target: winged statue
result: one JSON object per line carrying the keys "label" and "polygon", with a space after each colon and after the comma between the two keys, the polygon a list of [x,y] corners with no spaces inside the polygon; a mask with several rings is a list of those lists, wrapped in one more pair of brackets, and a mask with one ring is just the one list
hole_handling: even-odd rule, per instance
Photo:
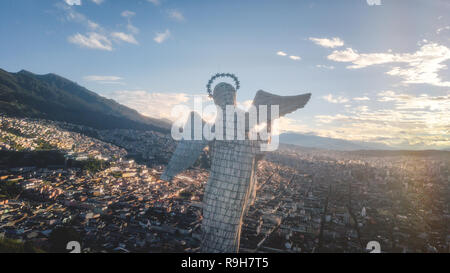
{"label": "winged statue", "polygon": [[[199,140],[184,139],[180,140],[177,147],[160,179],[170,181],[178,174],[192,166],[196,161],[204,149],[208,146],[210,150],[211,166],[209,178],[206,184],[203,200],[203,210],[201,252],[206,253],[238,253],[243,218],[254,201],[256,196],[257,182],[257,169],[258,161],[262,159],[266,152],[261,149],[261,145],[267,144],[271,139],[251,138],[250,133],[252,129],[249,125],[249,112],[245,112],[236,106],[236,95],[239,88],[239,82],[234,74],[215,74],[207,85],[208,91],[219,111],[216,120],[221,119],[223,138],[216,135],[214,139],[210,140],[203,138]],[[272,122],[276,119],[304,107],[311,97],[311,93],[294,96],[280,96],[261,90],[256,93],[252,104],[257,113],[257,122],[265,120],[265,126],[270,129]],[[246,120],[245,131],[245,139],[237,138],[235,133],[231,139],[226,133],[226,127],[231,124],[234,128],[238,127],[236,118],[230,120],[230,116],[225,113],[226,109],[231,107],[238,114],[243,114]],[[236,89],[231,84],[223,82],[217,84],[212,93],[210,87],[214,79],[221,77],[230,77],[236,82]],[[185,126],[193,128],[195,119],[202,119],[196,112],[192,112]],[[274,106],[278,107],[278,116],[273,116],[271,111],[260,111],[262,105],[270,109]],[[219,132],[217,122],[213,131]]]}

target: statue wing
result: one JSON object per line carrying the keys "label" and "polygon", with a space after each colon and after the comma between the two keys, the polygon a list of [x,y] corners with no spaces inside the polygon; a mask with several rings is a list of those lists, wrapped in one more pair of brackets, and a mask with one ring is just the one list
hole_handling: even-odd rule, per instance
{"label": "statue wing", "polygon": [[[268,117],[267,121],[272,121],[273,120],[270,116],[270,106],[279,105],[279,117],[285,116],[285,115],[293,112],[299,109],[304,107],[310,99],[311,95],[310,93],[300,95],[292,96],[281,96],[269,93],[262,90],[259,90],[256,94],[253,103],[257,110],[259,112],[259,105],[267,105],[267,111]],[[258,112],[258,117],[260,116]]]}
{"label": "statue wing", "polygon": [[[200,140],[187,140],[183,139],[179,141],[176,149],[169,162],[169,163],[164,172],[161,176],[160,179],[168,181],[172,180],[173,177],[190,167],[194,164],[199,157],[204,148],[208,145],[209,141],[204,139]],[[194,122],[194,118],[202,118],[196,113],[192,111],[190,117],[187,122]],[[205,123],[202,119],[202,128]],[[185,125],[185,130],[188,125]],[[192,138],[190,139],[194,139],[192,134]],[[191,128],[193,128],[191,124]]]}

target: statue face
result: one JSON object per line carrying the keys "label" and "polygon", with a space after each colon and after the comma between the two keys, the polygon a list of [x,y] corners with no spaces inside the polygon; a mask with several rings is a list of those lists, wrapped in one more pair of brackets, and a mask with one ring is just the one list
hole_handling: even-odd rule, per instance
{"label": "statue face", "polygon": [[217,84],[214,89],[213,94],[214,103],[218,106],[224,109],[226,105],[236,105],[236,92],[235,88],[231,85],[227,83],[222,82],[222,83]]}

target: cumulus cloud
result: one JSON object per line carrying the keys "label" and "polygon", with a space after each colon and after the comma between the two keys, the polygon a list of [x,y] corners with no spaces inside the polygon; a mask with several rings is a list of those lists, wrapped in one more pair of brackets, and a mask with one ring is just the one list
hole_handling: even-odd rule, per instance
{"label": "cumulus cloud", "polygon": [[444,27],[438,28],[436,31],[437,34],[439,34],[443,31],[448,30],[450,30],[450,26],[446,26]]}
{"label": "cumulus cloud", "polygon": [[350,100],[346,98],[341,96],[334,97],[332,94],[329,94],[325,96],[322,96],[322,100],[323,99],[331,103],[335,103],[336,104],[341,103],[345,103],[349,101]]}
{"label": "cumulus cloud", "polygon": [[414,53],[402,53],[396,54],[391,52],[385,53],[375,53],[361,54],[351,48],[343,50],[335,50],[328,57],[329,60],[340,62],[349,62],[353,64],[346,67],[350,69],[358,69],[374,65],[382,64],[395,63],[403,64],[403,66],[395,66],[385,73],[389,75],[402,77],[404,84],[419,83],[423,83],[432,85],[450,87],[450,81],[443,81],[438,74],[441,70],[448,69],[444,62],[450,60],[450,49],[446,46],[435,43],[427,43]]}
{"label": "cumulus cloud", "polygon": [[333,61],[340,62],[352,62],[358,59],[359,55],[357,52],[356,52],[351,48],[346,48],[348,49],[337,51],[332,51],[334,52],[327,57],[327,58]]}
{"label": "cumulus cloud", "polygon": [[140,113],[149,117],[169,119],[170,120],[175,120],[171,115],[172,108],[178,105],[185,105],[189,107],[189,104],[193,97],[194,96],[184,93],[154,93],[143,90],[121,90],[111,93],[109,97],[131,108],[136,110]]}
{"label": "cumulus cloud", "polygon": [[94,32],[92,32],[85,35],[83,35],[79,33],[69,37],[68,40],[69,42],[80,46],[81,47],[101,50],[112,51],[112,44],[110,40],[105,36]]}
{"label": "cumulus cloud", "polygon": [[80,0],[64,0],[64,2],[68,5],[72,6],[77,5],[82,5],[82,1]]}
{"label": "cumulus cloud", "polygon": [[184,16],[180,11],[176,10],[173,10],[169,11],[169,17],[174,20],[177,21],[183,21],[185,20]]}
{"label": "cumulus cloud", "polygon": [[128,31],[134,34],[138,34],[139,33],[139,29],[129,22],[127,26]]}
{"label": "cumulus cloud", "polygon": [[354,108],[346,108],[345,112],[334,115],[319,115],[315,116],[316,122],[324,125],[326,129],[320,129],[316,131],[322,136],[326,136],[351,140],[361,140],[378,142],[397,147],[406,148],[450,148],[450,93],[438,96],[432,96],[428,94],[415,95],[388,90],[377,93],[379,105],[376,109],[370,109],[365,105]]}
{"label": "cumulus cloud", "polygon": [[101,28],[99,24],[89,20],[87,22],[89,28],[93,30],[97,30]]}
{"label": "cumulus cloud", "polygon": [[[289,55],[289,58],[296,61],[301,60],[301,57],[296,55]],[[286,57],[284,56],[288,56],[288,54],[283,51],[278,51],[276,54],[279,56]]]}
{"label": "cumulus cloud", "polygon": [[127,42],[128,43],[135,44],[137,45],[138,43],[135,38],[132,34],[128,34],[121,32],[114,32],[110,35],[115,39],[119,41]]}
{"label": "cumulus cloud", "polygon": [[376,5],[381,5],[381,0],[366,0],[367,4],[371,6]]}
{"label": "cumulus cloud", "polygon": [[248,100],[241,102],[237,101],[237,107],[245,111],[248,111],[252,105],[253,104],[253,100]]}
{"label": "cumulus cloud", "polygon": [[57,7],[63,11],[65,15],[65,19],[68,21],[77,23],[82,25],[91,30],[102,30],[101,26],[97,23],[89,19],[83,14],[76,11],[75,10],[72,6],[64,5],[59,5],[58,3]]}
{"label": "cumulus cloud", "polygon": [[93,2],[98,5],[102,4],[104,1],[105,0],[90,0]]}
{"label": "cumulus cloud", "polygon": [[105,76],[91,75],[89,76],[85,76],[84,79],[88,81],[117,81],[122,80],[122,78],[118,76]]}
{"label": "cumulus cloud", "polygon": [[134,35],[139,33],[139,29],[132,24],[131,19],[133,17],[137,14],[133,11],[125,10],[121,13],[121,16],[127,19],[127,28],[128,32],[131,32],[129,34],[122,32],[113,32],[110,34],[112,38],[113,37],[115,41],[121,41],[137,45],[138,44],[139,44]]}
{"label": "cumulus cloud", "polygon": [[158,0],[146,0],[149,2],[155,5],[156,6],[160,5],[160,1]]}
{"label": "cumulus cloud", "polygon": [[168,29],[164,32],[160,33],[156,33],[155,38],[154,36],[154,41],[158,43],[162,43],[169,38],[171,34],[170,35],[170,31]]}
{"label": "cumulus cloud", "polygon": [[379,98],[378,101],[383,102],[394,102],[396,109],[401,109],[418,110],[416,109],[435,111],[443,111],[449,114],[448,118],[450,118],[450,94],[445,95],[441,96],[430,96],[427,94],[422,94],[418,96],[403,93],[399,93],[389,90],[378,93]]}
{"label": "cumulus cloud", "polygon": [[126,18],[128,22],[127,24],[127,28],[129,32],[133,34],[137,34],[139,33],[139,29],[135,26],[132,24],[131,19],[133,17],[137,14],[136,13],[132,11],[126,10],[121,13],[122,18],[123,17]]}
{"label": "cumulus cloud", "polygon": [[318,68],[320,68],[332,70],[336,67],[329,65],[331,66],[327,65],[319,65],[321,64],[315,66]]}
{"label": "cumulus cloud", "polygon": [[[83,14],[78,12],[71,6],[59,4],[56,6],[61,9],[65,14],[65,18],[66,20],[80,24],[86,27],[90,31],[85,34],[78,33],[68,37],[68,41],[71,43],[76,44],[84,48],[104,50],[109,51],[113,51],[113,43],[124,42],[134,44],[139,44],[135,37],[135,34],[139,33],[139,29],[132,25],[131,18],[136,15],[134,12],[126,10],[121,13],[121,16],[125,17],[128,21],[127,27],[128,33],[117,31],[110,31],[105,29],[97,23],[89,19]],[[102,4],[99,0],[97,4]]]}
{"label": "cumulus cloud", "polygon": [[118,76],[107,76],[93,75],[89,75],[82,78],[86,81],[94,82],[102,84],[118,84],[123,85],[124,83],[122,82],[123,78]]}
{"label": "cumulus cloud", "polygon": [[314,43],[323,47],[331,48],[340,47],[344,45],[344,41],[337,37],[331,38],[332,39],[324,38],[317,38],[311,37],[308,39],[314,42]]}
{"label": "cumulus cloud", "polygon": [[130,18],[136,15],[136,13],[128,10],[126,10],[122,12],[121,15],[121,16],[126,18]]}
{"label": "cumulus cloud", "polygon": [[292,132],[305,133],[310,131],[310,128],[304,124],[303,124],[296,120],[288,117],[282,117],[278,119],[278,123],[274,123],[274,127],[272,129],[272,133],[275,135],[279,135],[283,133],[290,132]]}
{"label": "cumulus cloud", "polygon": [[353,98],[353,100],[358,101],[368,101],[371,99],[369,97],[365,96],[361,97],[357,97]]}

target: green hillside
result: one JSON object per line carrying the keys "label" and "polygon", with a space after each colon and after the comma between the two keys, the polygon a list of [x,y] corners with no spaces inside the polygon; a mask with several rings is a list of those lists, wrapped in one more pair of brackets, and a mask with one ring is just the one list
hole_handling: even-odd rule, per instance
{"label": "green hillside", "polygon": [[38,75],[23,70],[17,73],[10,73],[0,69],[0,113],[17,117],[22,117],[39,118],[66,122],[84,125],[99,129],[110,129],[117,128],[128,129],[151,130],[166,132],[171,128],[168,122],[143,116],[136,111],[118,103],[113,100],[105,98],[69,80],[54,74]]}

